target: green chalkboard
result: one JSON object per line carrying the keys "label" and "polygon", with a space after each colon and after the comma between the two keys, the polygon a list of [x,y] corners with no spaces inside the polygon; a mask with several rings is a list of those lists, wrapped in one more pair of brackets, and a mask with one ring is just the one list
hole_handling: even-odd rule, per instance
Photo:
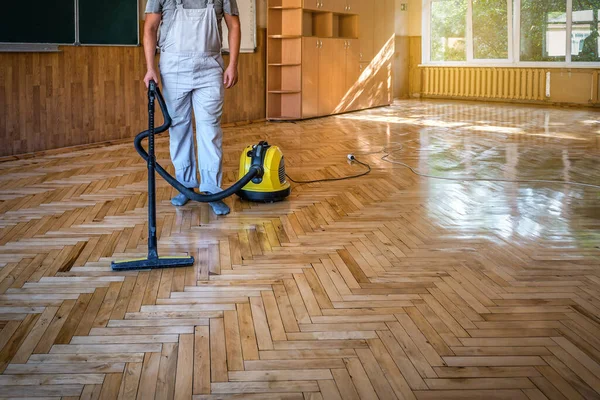
{"label": "green chalkboard", "polygon": [[138,0],[104,0],[100,1],[84,0],[79,0],[79,29],[80,33],[79,40],[82,45],[135,45],[139,44],[138,27],[139,11],[138,13]]}
{"label": "green chalkboard", "polygon": [[38,43],[71,44],[75,43],[75,0],[4,0],[1,8],[2,12],[2,21],[0,25],[0,43]]}

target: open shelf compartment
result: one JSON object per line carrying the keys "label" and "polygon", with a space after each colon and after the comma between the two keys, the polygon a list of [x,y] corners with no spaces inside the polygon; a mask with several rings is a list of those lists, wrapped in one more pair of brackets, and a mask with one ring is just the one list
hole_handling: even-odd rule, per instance
{"label": "open shelf compartment", "polygon": [[268,92],[301,92],[301,65],[291,65],[287,66],[268,66]]}
{"label": "open shelf compartment", "polygon": [[298,8],[298,9],[268,9],[269,17],[269,31],[268,33],[269,37],[281,36],[283,37],[298,36],[302,36],[302,18],[303,10]]}
{"label": "open shelf compartment", "polygon": [[299,119],[302,117],[301,110],[301,92],[296,93],[268,93],[268,103],[267,118],[276,120],[295,119]]}

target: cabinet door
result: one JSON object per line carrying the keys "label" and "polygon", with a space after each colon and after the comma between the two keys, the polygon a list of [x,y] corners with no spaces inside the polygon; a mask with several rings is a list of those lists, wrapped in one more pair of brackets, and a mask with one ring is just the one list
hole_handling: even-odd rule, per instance
{"label": "cabinet door", "polygon": [[[369,108],[375,106],[374,96],[375,82],[375,75],[365,75],[362,83],[361,81],[361,91],[359,99],[359,108],[364,109]],[[359,71],[361,76],[366,73],[364,72],[370,67],[370,63],[361,63],[359,67]]]}
{"label": "cabinet door", "polygon": [[302,118],[309,118],[319,115],[319,70],[320,40],[317,38],[303,38],[302,61]]}
{"label": "cabinet door", "polygon": [[304,9],[315,10],[320,10],[321,8],[320,6],[322,1],[327,1],[325,0],[303,0],[303,7]]}
{"label": "cabinet door", "polygon": [[348,39],[333,39],[332,49],[333,65],[334,72],[332,81],[333,89],[331,93],[332,107],[332,113],[344,112],[344,106],[342,100],[346,93],[346,71],[347,67],[346,58],[346,51]]}
{"label": "cabinet door", "polygon": [[[355,0],[353,6],[358,9],[359,17],[359,28],[360,54],[361,62],[369,62],[373,59],[374,55],[374,4],[371,2]],[[374,2],[378,3],[379,1]]]}
{"label": "cabinet door", "polygon": [[349,39],[346,50],[346,66],[345,89],[344,95],[346,98],[344,102],[344,111],[347,111],[359,109],[359,103],[357,99],[355,99],[355,95],[360,89],[360,85],[359,81],[360,75],[360,56],[359,39]]}
{"label": "cabinet door", "polygon": [[334,51],[336,39],[323,39],[319,39],[321,44],[319,49],[318,66],[319,75],[318,88],[318,114],[322,116],[331,114],[334,107],[333,91],[334,93],[334,75],[335,71],[334,64]]}
{"label": "cabinet door", "polygon": [[339,12],[338,10],[340,6],[340,3],[344,1],[345,0],[320,0],[321,4],[320,8],[319,6],[319,11],[330,12]]}
{"label": "cabinet door", "polygon": [[359,11],[358,8],[358,2],[359,4],[360,0],[346,0],[346,4],[345,11],[348,13],[355,14]]}

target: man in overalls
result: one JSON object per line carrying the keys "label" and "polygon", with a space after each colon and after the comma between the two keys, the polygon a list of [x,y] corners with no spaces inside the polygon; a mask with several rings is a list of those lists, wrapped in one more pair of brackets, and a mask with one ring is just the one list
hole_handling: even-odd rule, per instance
{"label": "man in overalls", "polygon": [[[170,131],[170,155],[176,171],[176,179],[189,188],[199,187],[201,192],[214,193],[222,191],[222,136],[221,121],[224,99],[224,89],[234,87],[238,78],[237,66],[241,33],[236,0],[148,0],[144,33],[144,48],[148,71],[144,79],[147,87],[151,79],[159,82],[155,64],[156,45],[161,49],[159,65],[164,97],[173,121]],[[230,62],[226,69],[221,55],[222,43],[221,20],[224,16],[229,32]],[[223,201],[209,203],[216,215],[226,215],[231,211]],[[195,156],[192,120],[192,106],[196,122],[196,139],[198,147],[198,163]],[[182,206],[190,200],[184,195],[179,194],[171,200],[173,205]],[[200,166],[200,184],[197,178],[197,162]]]}

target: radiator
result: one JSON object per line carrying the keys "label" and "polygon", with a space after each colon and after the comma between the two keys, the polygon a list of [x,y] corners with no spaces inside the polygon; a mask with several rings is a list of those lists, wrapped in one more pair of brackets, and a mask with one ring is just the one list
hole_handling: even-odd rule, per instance
{"label": "radiator", "polygon": [[536,101],[547,100],[550,95],[547,91],[549,84],[547,80],[547,70],[538,68],[503,68],[481,67],[423,67],[423,95],[438,97],[457,97],[508,100],[525,100]]}

